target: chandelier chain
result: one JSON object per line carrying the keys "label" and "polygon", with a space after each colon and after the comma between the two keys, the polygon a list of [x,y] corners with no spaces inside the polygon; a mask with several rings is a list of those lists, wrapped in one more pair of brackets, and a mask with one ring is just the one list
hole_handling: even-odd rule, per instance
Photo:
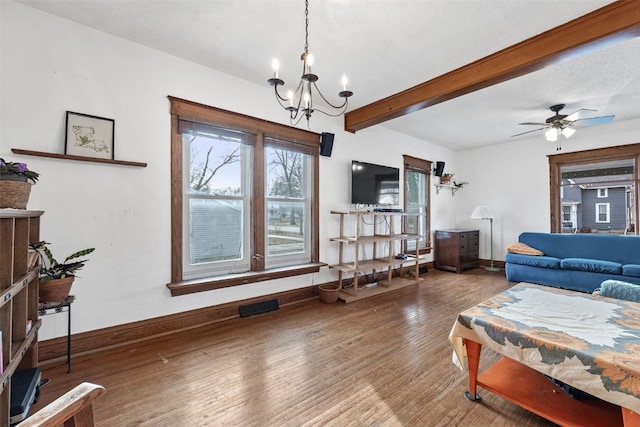
{"label": "chandelier chain", "polygon": [[308,13],[308,0],[305,0],[305,42],[304,51],[308,53],[308,28],[309,24]]}

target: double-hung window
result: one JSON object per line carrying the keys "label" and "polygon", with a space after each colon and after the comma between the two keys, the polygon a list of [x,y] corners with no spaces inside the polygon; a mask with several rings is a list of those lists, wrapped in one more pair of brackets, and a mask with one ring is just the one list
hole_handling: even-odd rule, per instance
{"label": "double-hung window", "polygon": [[318,180],[319,134],[305,131],[170,97],[172,117],[172,282],[169,287],[175,295],[318,271]]}
{"label": "double-hung window", "polygon": [[404,209],[406,213],[421,214],[414,216],[409,215],[405,217],[404,229],[407,233],[420,235],[421,237],[416,246],[415,240],[407,240],[404,252],[414,254],[429,253],[431,249],[430,238],[430,199],[429,186],[432,162],[410,156],[404,154],[403,158],[404,162],[405,186]]}

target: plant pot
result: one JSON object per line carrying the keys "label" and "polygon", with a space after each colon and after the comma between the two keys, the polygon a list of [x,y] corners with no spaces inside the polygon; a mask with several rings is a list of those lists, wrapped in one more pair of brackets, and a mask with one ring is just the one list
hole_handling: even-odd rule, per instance
{"label": "plant pot", "polygon": [[4,179],[0,180],[0,208],[22,209],[26,209],[27,204],[31,190],[32,184],[26,182]]}
{"label": "plant pot", "polygon": [[10,173],[5,173],[7,174],[0,174],[0,180],[13,181],[27,182],[28,180],[27,176]]}
{"label": "plant pot", "polygon": [[333,303],[337,302],[338,298],[339,290],[339,286],[336,284],[323,284],[318,286],[320,299],[324,303]]}
{"label": "plant pot", "polygon": [[39,283],[39,301],[47,304],[55,304],[63,302],[66,299],[70,292],[71,287],[76,276],[69,276],[62,279],[55,279]]}
{"label": "plant pot", "polygon": [[450,182],[452,177],[450,176],[441,176],[440,179],[440,183],[446,185],[448,185]]}

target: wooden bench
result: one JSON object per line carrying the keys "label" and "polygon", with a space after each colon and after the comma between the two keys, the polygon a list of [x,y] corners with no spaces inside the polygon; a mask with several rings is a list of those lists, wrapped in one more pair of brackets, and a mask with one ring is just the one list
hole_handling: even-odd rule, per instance
{"label": "wooden bench", "polygon": [[94,426],[92,402],[104,393],[105,389],[101,386],[87,382],[84,382],[57,399],[27,418],[16,426],[23,427],[55,427],[59,426],[70,427],[89,427]]}

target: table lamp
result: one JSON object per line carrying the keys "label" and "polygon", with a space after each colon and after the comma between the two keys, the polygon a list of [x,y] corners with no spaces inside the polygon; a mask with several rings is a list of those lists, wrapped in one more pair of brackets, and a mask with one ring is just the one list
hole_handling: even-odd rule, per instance
{"label": "table lamp", "polygon": [[490,253],[491,255],[490,266],[484,268],[488,271],[500,271],[500,269],[494,266],[493,238],[493,216],[489,210],[486,205],[480,205],[475,207],[470,217],[472,219],[488,219],[490,222]]}

